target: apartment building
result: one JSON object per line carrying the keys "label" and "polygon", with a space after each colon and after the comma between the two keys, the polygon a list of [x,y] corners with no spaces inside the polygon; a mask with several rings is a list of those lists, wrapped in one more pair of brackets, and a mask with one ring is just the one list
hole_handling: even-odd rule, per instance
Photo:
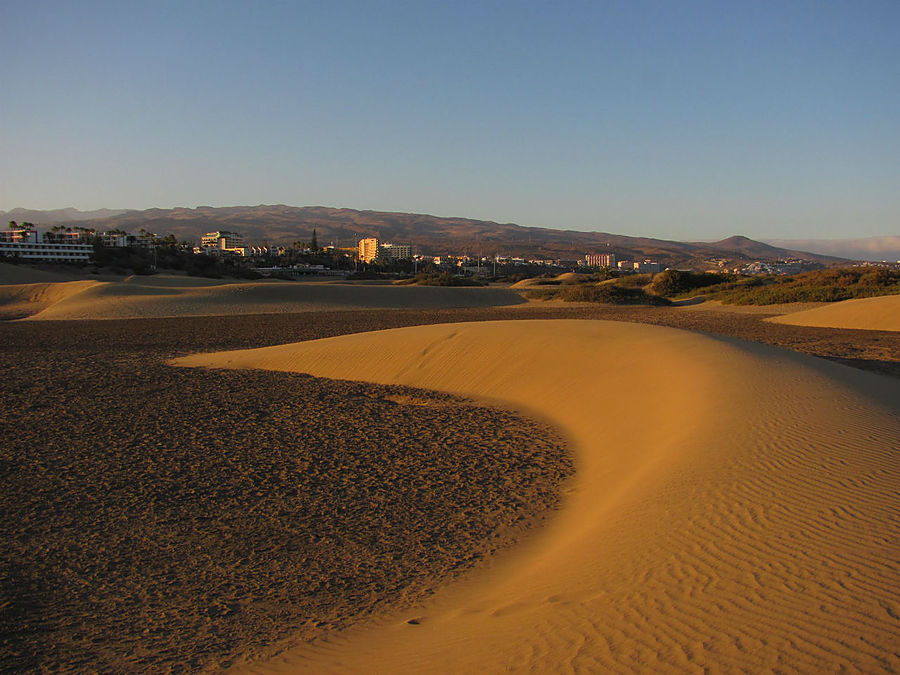
{"label": "apartment building", "polygon": [[358,257],[361,262],[370,263],[375,262],[379,256],[379,242],[377,238],[366,238],[359,241],[358,246]]}
{"label": "apartment building", "polygon": [[585,265],[589,267],[616,267],[616,257],[614,253],[604,253],[600,254],[585,254]]}
{"label": "apartment building", "polygon": [[227,231],[216,231],[203,234],[201,238],[201,247],[208,252],[215,251],[227,252],[243,256],[246,254],[246,248],[244,244],[243,236],[239,233]]}

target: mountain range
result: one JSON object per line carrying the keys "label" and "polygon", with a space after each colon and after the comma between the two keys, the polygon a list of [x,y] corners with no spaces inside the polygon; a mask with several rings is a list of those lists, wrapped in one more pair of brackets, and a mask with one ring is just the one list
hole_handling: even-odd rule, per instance
{"label": "mountain range", "polygon": [[175,208],[168,209],[79,211],[71,208],[52,211],[17,209],[0,214],[4,220],[26,221],[41,225],[89,226],[100,230],[119,229],[130,231],[144,229],[161,235],[174,234],[179,240],[198,241],[201,234],[208,231],[227,230],[240,232],[248,244],[286,245],[298,241],[310,241],[314,229],[320,245],[331,243],[339,247],[354,247],[360,238],[376,237],[383,241],[412,244],[424,255],[456,254],[501,255],[573,260],[582,258],[587,253],[614,252],[619,259],[655,259],[668,266],[710,268],[712,259],[721,260],[727,266],[753,260],[777,260],[797,257],[827,265],[840,264],[841,258],[770,245],[738,235],[715,242],[685,242],[593,232],[533,227],[464,218],[440,217],[422,214],[371,211],[315,206],[258,205],[254,206]]}

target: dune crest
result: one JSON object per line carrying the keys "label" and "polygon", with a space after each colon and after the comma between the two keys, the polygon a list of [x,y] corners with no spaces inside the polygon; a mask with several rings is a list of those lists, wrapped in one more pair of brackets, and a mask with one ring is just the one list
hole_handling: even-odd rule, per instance
{"label": "dune crest", "polygon": [[42,282],[19,284],[0,285],[0,319],[27,317],[43,311],[57,304],[68,300],[84,292],[102,285],[102,282],[91,280],[77,280],[60,282]]}
{"label": "dune crest", "polygon": [[771,322],[791,325],[870,330],[900,331],[900,294],[867,298],[846,300],[803,311],[768,319]]}
{"label": "dune crest", "polygon": [[[151,276],[134,276],[119,282],[70,282],[94,284],[73,297],[62,295],[49,304],[31,307],[30,320],[108,319],[230,315],[240,313],[274,313],[348,309],[376,309],[470,307],[503,306],[525,303],[518,294],[506,288],[476,288],[401,286],[319,281],[303,281],[291,282],[268,280],[245,282],[164,275]],[[4,296],[0,295],[0,306]]]}
{"label": "dune crest", "polygon": [[191,356],[174,361],[178,365],[298,371],[328,377],[417,386],[493,400],[546,418],[564,430],[576,451],[576,478],[562,508],[546,530],[457,585],[442,589],[425,605],[287,652],[272,662],[251,665],[252,672],[483,672],[530,669],[536,672],[779,669],[813,672],[846,668],[871,672],[900,668],[896,646],[900,628],[900,552],[895,531],[900,512],[900,385],[894,381],[768,347],[727,341],[656,326],[575,320],[444,324],[353,335],[262,349]]}

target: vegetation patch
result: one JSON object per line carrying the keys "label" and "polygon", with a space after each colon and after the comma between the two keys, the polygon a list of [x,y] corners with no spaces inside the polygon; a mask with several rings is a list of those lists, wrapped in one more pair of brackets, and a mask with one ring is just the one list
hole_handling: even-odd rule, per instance
{"label": "vegetation patch", "polygon": [[[658,274],[653,283],[653,290],[669,297],[682,297],[701,295],[727,304],[744,305],[763,305],[802,302],[831,302],[884,295],[900,294],[900,271],[879,267],[853,267],[812,271],[791,276],[766,275],[742,279],[737,277],[701,287],[696,285],[695,280],[669,277],[660,280],[658,286],[656,280],[669,272]],[[731,275],[691,275],[687,273],[678,273],[698,277],[728,277]]]}
{"label": "vegetation patch", "polygon": [[673,297],[690,293],[699,289],[735,281],[739,278],[735,275],[719,273],[694,273],[689,271],[673,270],[669,269],[655,275],[652,280],[650,288],[653,293],[667,297]]}
{"label": "vegetation patch", "polygon": [[400,280],[394,283],[401,285],[441,286],[462,287],[485,286],[487,283],[468,277],[464,277],[448,274],[450,273],[438,273],[430,272],[428,273],[421,273],[411,278]]}
{"label": "vegetation patch", "polygon": [[667,298],[650,294],[641,288],[630,288],[611,283],[595,284],[585,284],[564,285],[553,288],[546,288],[531,290],[525,293],[527,298],[547,300],[557,299],[569,302],[589,302],[619,305],[630,305],[663,306],[672,304]]}

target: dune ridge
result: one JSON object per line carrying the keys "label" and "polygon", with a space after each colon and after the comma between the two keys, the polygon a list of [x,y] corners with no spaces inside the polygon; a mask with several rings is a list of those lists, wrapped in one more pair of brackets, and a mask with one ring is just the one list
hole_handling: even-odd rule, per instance
{"label": "dune ridge", "polygon": [[790,325],[871,330],[900,331],[900,294],[840,301],[811,309],[768,319],[771,322]]}
{"label": "dune ridge", "polygon": [[298,371],[327,377],[416,386],[495,401],[550,420],[565,432],[576,451],[576,477],[563,507],[551,525],[522,546],[461,583],[441,590],[429,603],[284,653],[276,660],[251,666],[252,672],[495,672],[512,669],[621,671],[771,669],[812,672],[845,669],[873,672],[900,669],[897,646],[900,633],[900,548],[896,536],[900,505],[896,487],[900,473],[900,386],[895,381],[779,350],[646,325],[567,320],[448,324],[366,333],[255,350],[191,356],[176,360],[177,365]]}
{"label": "dune ridge", "polygon": [[100,286],[101,282],[90,280],[77,280],[60,282],[42,282],[19,284],[0,285],[0,319],[28,317],[74,297],[81,293]]}
{"label": "dune ridge", "polygon": [[[51,302],[27,304],[17,299],[16,312],[28,311],[30,320],[110,319],[229,315],[248,311],[251,306],[254,313],[278,313],[360,308],[373,309],[468,307],[500,306],[524,303],[523,299],[515,292],[505,288],[469,288],[398,286],[374,284],[351,284],[344,282],[308,281],[289,282],[274,280],[239,282],[164,275],[143,277],[134,276],[120,282],[69,282],[87,284],[77,294],[58,292]],[[0,305],[13,302],[12,291],[5,293],[0,286]]]}

